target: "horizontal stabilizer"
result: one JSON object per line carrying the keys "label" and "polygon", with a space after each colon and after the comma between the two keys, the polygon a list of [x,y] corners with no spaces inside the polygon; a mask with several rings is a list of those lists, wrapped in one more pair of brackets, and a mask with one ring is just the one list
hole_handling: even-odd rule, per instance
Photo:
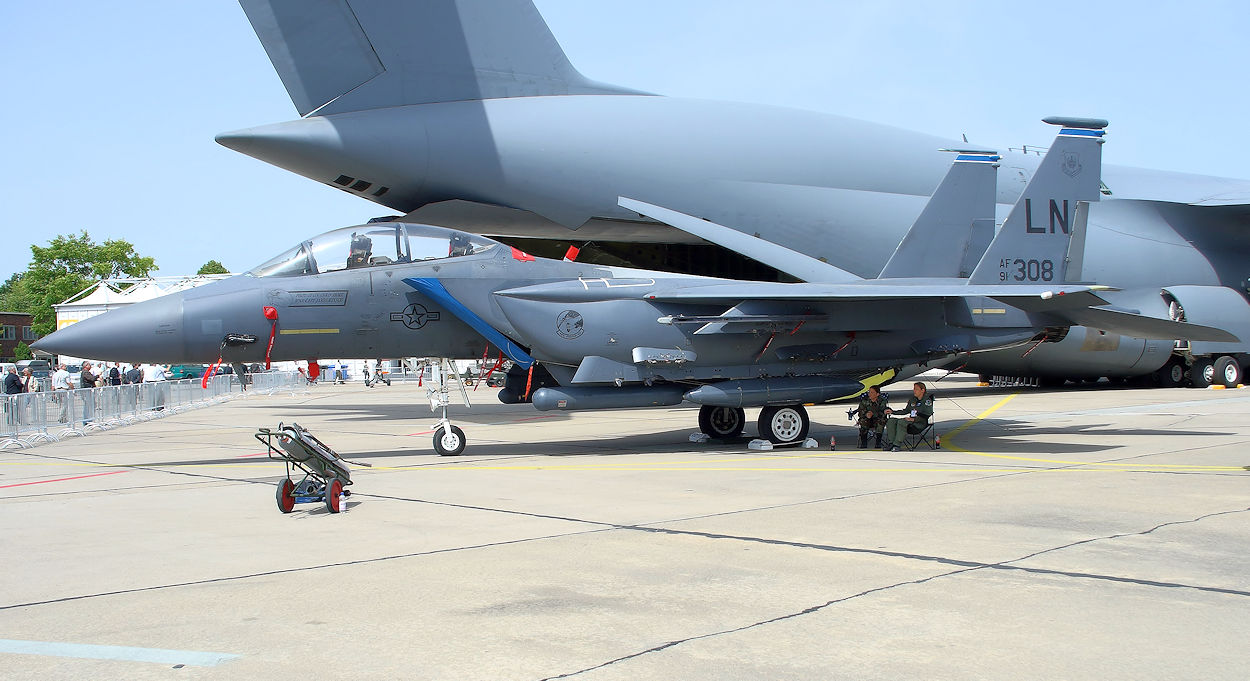
{"label": "horizontal stabilizer", "polygon": [[618,205],[671,226],[748,257],[806,282],[839,282],[862,281],[862,278],[828,263],[779,245],[703,219],[626,197],[618,197]]}

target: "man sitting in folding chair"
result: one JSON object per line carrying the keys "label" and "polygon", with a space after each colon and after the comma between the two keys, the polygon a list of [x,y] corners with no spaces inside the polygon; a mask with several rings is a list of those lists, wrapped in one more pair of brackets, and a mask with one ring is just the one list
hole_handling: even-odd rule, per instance
{"label": "man sitting in folding chair", "polygon": [[[913,395],[902,410],[887,409],[885,413],[891,417],[886,421],[884,449],[897,452],[904,446],[913,451],[921,442],[930,442],[932,427],[931,421],[933,414],[933,398],[929,396],[926,386],[919,381],[913,384]],[[904,414],[901,416],[894,416],[894,414]]]}
{"label": "man sitting in folding chair", "polygon": [[880,449],[886,420],[886,410],[888,406],[888,398],[881,393],[880,386],[874,384],[862,395],[858,407],[847,412],[849,420],[858,417],[859,438],[858,443],[859,449],[866,449],[868,445],[868,437],[870,433],[874,438],[874,447]]}

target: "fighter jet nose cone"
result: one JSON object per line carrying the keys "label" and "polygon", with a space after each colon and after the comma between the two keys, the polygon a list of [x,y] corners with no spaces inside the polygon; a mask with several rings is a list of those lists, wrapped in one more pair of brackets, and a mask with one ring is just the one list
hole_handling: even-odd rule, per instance
{"label": "fighter jet nose cone", "polygon": [[33,347],[44,352],[80,358],[111,361],[172,362],[180,361],[185,352],[182,328],[182,294],[172,294],[163,297],[117,309],[66,326],[39,340]]}

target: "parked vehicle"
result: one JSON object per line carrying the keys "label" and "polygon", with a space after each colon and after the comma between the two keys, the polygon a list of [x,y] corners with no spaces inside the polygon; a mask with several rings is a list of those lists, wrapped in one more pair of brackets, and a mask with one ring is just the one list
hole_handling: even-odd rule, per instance
{"label": "parked vehicle", "polygon": [[17,362],[16,365],[19,373],[24,373],[25,368],[30,368],[34,377],[43,381],[50,378],[52,372],[50,363],[46,360],[31,359],[33,360],[22,360]]}
{"label": "parked vehicle", "polygon": [[194,378],[199,378],[203,375],[207,368],[204,364],[178,364],[170,367],[169,376],[170,380]]}

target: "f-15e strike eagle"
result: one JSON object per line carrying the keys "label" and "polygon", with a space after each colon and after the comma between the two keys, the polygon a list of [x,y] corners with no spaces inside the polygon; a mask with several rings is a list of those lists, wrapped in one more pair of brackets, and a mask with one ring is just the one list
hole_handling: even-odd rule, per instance
{"label": "f-15e strike eagle", "polygon": [[[999,156],[986,151],[959,151],[943,183],[892,257],[883,278],[867,280],[803,254],[658,206],[619,196],[620,205],[714,240],[729,239],[741,250],[801,280],[795,283],[747,282],[543,259],[466,232],[399,222],[378,222],[331,232],[311,240],[238,277],[120,309],[67,327],[36,343],[42,350],[109,359],[142,358],[173,362],[286,360],[319,356],[476,356],[485,345],[507,355],[521,373],[541,362],[552,382],[524,396],[511,386],[500,395],[506,401],[531,400],[538,409],[570,410],[698,403],[701,429],[714,438],[737,438],[746,420],[744,408],[760,406],[759,435],[776,443],[791,444],[805,439],[811,422],[803,405],[854,396],[872,384],[903,378],[987,350],[1059,341],[1074,324],[1088,323],[1139,336],[1230,342],[1240,340],[1224,330],[1145,315],[1117,303],[1140,295],[1079,281],[1089,202],[1098,201],[1104,120],[1055,118],[1062,129],[998,234],[991,239],[978,216],[993,185]],[[460,453],[465,438],[448,423],[434,437],[439,453]],[[968,250],[983,251],[966,277],[958,276]],[[944,271],[929,256],[937,247],[949,250]]]}
{"label": "f-15e strike eagle", "polygon": [[[220,134],[220,144],[402,213],[406,222],[432,224],[488,235],[540,254],[547,250],[529,237],[596,243],[601,252],[641,267],[742,279],[761,278],[761,269],[736,252],[737,240],[675,229],[617,203],[620,196],[707,220],[866,277],[895,275],[885,267],[950,165],[942,150],[967,144],[840,116],[769,106],[663,97],[590,80],[573,67],[530,0],[240,0],[302,119]],[[1088,209],[1083,275],[1106,285],[1152,292],[1136,300],[1137,310],[1220,327],[1250,340],[1250,230],[1250,182],[1107,165],[1103,173],[1103,199]],[[1013,349],[969,357],[967,371],[1059,379],[1154,375],[1164,385],[1209,383],[1218,364],[1224,381],[1239,381],[1246,344],[1195,342],[1174,350],[1173,339],[1150,340],[1077,325],[1062,342],[1046,344],[1026,356]],[[1000,223],[1038,166],[1034,155],[1004,153],[993,198]],[[966,275],[981,253],[971,247],[964,252],[936,251],[925,262]],[[973,245],[989,243],[990,223],[984,223]],[[642,250],[637,241],[664,244]]]}

